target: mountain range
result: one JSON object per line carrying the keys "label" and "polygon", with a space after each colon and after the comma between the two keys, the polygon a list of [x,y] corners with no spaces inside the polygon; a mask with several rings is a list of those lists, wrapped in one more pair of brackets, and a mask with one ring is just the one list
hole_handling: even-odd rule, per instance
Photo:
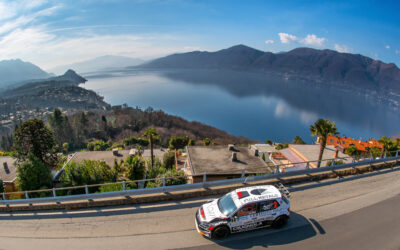
{"label": "mountain range", "polygon": [[360,89],[367,89],[379,92],[384,92],[388,93],[393,92],[400,94],[400,70],[394,63],[386,63],[357,54],[343,53],[327,49],[321,50],[309,48],[299,48],[283,53],[274,53],[257,50],[244,45],[238,45],[232,47],[214,52],[207,52],[197,51],[166,56],[139,66],[145,68],[170,69],[197,69],[230,70],[252,72],[260,72],[279,75],[285,80],[297,78],[328,84],[338,84],[342,86],[353,87]]}
{"label": "mountain range", "polygon": [[140,59],[133,58],[122,56],[108,55],[97,57],[96,58],[84,61],[71,64],[58,66],[47,71],[57,74],[62,73],[69,69],[73,69],[79,73],[85,73],[99,71],[121,68],[138,65],[144,63],[144,61]]}
{"label": "mountain range", "polygon": [[44,79],[52,76],[37,66],[29,62],[25,62],[19,59],[13,59],[11,60],[6,60],[0,61],[0,89],[8,87],[13,84],[19,82],[35,79]]}

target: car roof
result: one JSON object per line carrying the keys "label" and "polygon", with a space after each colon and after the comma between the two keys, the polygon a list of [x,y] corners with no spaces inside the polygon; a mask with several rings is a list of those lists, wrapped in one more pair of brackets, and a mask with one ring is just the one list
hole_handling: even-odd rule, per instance
{"label": "car roof", "polygon": [[277,199],[282,197],[281,193],[275,186],[269,185],[259,185],[261,186],[256,186],[241,188],[235,190],[231,192],[231,196],[237,207],[240,207],[246,204],[258,201],[270,200]]}

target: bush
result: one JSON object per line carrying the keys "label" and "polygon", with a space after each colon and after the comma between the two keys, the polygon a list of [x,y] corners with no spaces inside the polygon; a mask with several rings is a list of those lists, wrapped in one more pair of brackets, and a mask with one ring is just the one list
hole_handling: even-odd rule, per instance
{"label": "bush", "polygon": [[87,149],[90,151],[104,151],[110,148],[110,144],[107,142],[102,141],[100,140],[101,141],[89,142],[87,145]]}
{"label": "bush", "polygon": [[[123,189],[123,184],[121,183],[115,183],[117,184],[112,184],[101,186],[99,191],[102,193],[107,192],[122,191]],[[137,187],[136,183],[126,183],[125,190],[137,189]]]}
{"label": "bush", "polygon": [[64,174],[62,175],[61,182],[63,186],[75,186],[95,184],[100,184],[108,182],[115,182],[117,177],[116,172],[107,165],[104,161],[85,160],[80,163],[73,162],[69,164],[65,167]]}
{"label": "bush", "polygon": [[157,186],[162,186],[163,184],[162,180],[161,178],[165,177],[166,181],[165,179],[166,186],[185,184],[186,184],[187,180],[187,178],[184,172],[182,171],[177,171],[173,169],[174,170],[169,170],[164,174],[157,177],[161,179],[157,179],[155,183],[156,183]]}
{"label": "bush", "polygon": [[157,176],[164,174],[166,171],[165,167],[163,166],[158,158],[154,158],[154,160],[153,167],[151,167],[150,159],[149,158],[146,162],[147,167],[148,165],[147,174],[147,179],[152,179],[157,178]]}
{"label": "bush", "polygon": [[205,146],[209,146],[211,144],[211,140],[208,138],[204,138],[203,141],[203,145]]}
{"label": "bush", "polygon": [[172,136],[169,141],[169,145],[168,148],[173,149],[182,149],[186,146],[187,146],[189,142],[189,138],[187,136],[183,137]]}
{"label": "bush", "polygon": [[152,182],[147,182],[145,188],[153,188],[157,187],[156,183]]}
{"label": "bush", "polygon": [[[334,163],[335,161],[335,165],[341,165],[346,163],[342,160],[335,160]],[[328,161],[326,164],[326,166],[331,166],[332,165],[332,161]]]}
{"label": "bush", "polygon": [[17,185],[19,189],[24,191],[27,190],[36,190],[46,188],[52,188],[52,178],[50,170],[46,167],[44,163],[31,153],[27,160],[18,164],[17,172],[18,174],[17,181]]}
{"label": "bush", "polygon": [[280,150],[286,148],[288,148],[288,144],[278,144],[275,148],[277,149],[275,150]]}
{"label": "bush", "polygon": [[145,170],[146,170],[144,161],[143,160],[141,156],[137,155],[135,156],[130,156],[126,159],[124,164],[126,169],[128,170],[128,178],[131,180],[142,180],[144,177]]}
{"label": "bush", "polygon": [[146,147],[147,147],[149,143],[147,139],[138,138],[134,137],[130,137],[132,138],[126,139],[124,140],[123,143],[125,146],[136,145],[140,145]]}
{"label": "bush", "polygon": [[163,156],[163,163],[165,168],[168,169],[172,169],[174,167],[175,161],[175,152],[171,151],[166,153]]}

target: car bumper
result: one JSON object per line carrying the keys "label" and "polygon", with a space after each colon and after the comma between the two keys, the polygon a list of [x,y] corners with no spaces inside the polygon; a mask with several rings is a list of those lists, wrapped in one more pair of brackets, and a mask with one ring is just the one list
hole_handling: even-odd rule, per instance
{"label": "car bumper", "polygon": [[208,238],[211,238],[211,232],[209,230],[205,230],[201,228],[200,228],[196,217],[195,222],[196,228],[199,234],[200,234]]}

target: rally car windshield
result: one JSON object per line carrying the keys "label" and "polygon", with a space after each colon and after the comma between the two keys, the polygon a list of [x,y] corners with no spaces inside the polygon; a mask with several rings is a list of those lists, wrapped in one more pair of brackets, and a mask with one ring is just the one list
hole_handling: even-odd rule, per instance
{"label": "rally car windshield", "polygon": [[223,214],[226,216],[228,216],[236,210],[237,208],[230,194],[226,194],[226,195],[219,199],[218,202],[218,206],[222,214]]}

